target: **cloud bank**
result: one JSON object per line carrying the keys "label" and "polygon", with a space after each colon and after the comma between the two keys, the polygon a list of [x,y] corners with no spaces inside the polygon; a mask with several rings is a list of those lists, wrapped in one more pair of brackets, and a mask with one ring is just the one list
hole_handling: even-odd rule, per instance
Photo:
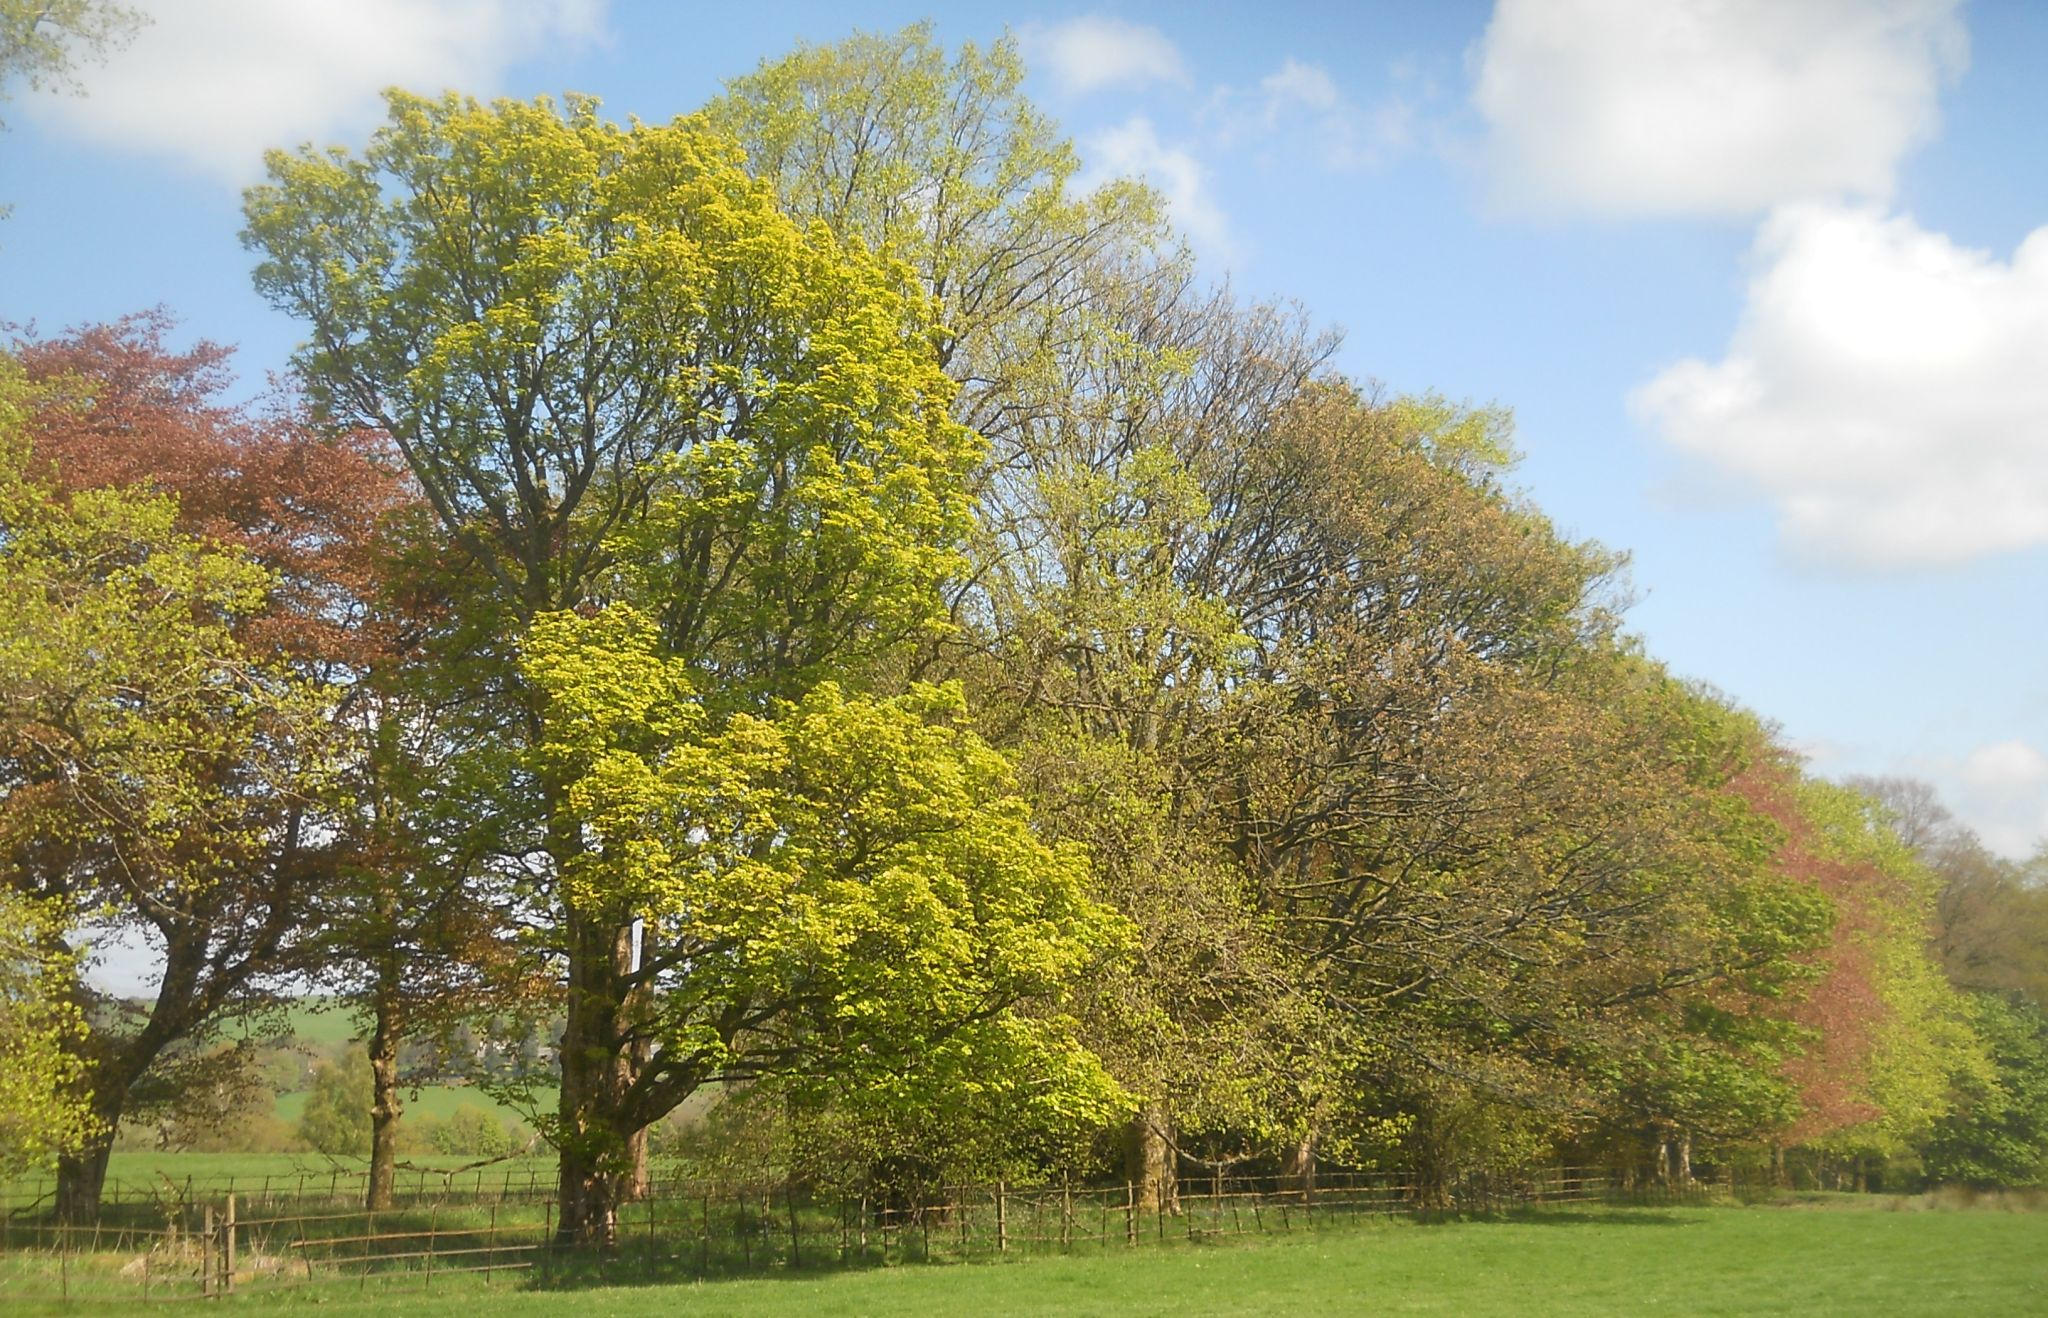
{"label": "cloud bank", "polygon": [[392,84],[431,95],[450,87],[486,92],[510,64],[551,44],[601,40],[606,0],[351,0],[346,4],[283,2],[279,0],[145,0],[138,5],[152,20],[128,47],[82,73],[89,94],[82,98],[37,97],[29,106],[38,116],[91,143],[171,158],[229,183],[247,183],[261,174],[261,152],[366,126],[381,117],[378,93]]}
{"label": "cloud bank", "polygon": [[1875,201],[1890,198],[1899,160],[1938,129],[1938,92],[1966,62],[1967,38],[1953,0],[1502,0],[1474,52],[1477,68],[1474,102],[1488,128],[1486,158],[1499,198],[1518,209],[1603,215],[1750,215],[1784,202],[1842,195]]}
{"label": "cloud bank", "polygon": [[1631,401],[1636,414],[1677,449],[1773,501],[1787,546],[1805,558],[1859,568],[1938,566],[2048,542],[2048,228],[2038,229],[2005,261],[1871,208],[1808,204],[1776,212],[1760,232],[1746,306],[1720,361],[1681,360],[1638,390]]}

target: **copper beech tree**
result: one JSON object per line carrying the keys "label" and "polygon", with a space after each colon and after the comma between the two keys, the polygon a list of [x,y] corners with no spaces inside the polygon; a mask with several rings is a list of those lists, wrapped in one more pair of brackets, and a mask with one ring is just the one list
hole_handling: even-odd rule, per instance
{"label": "copper beech tree", "polygon": [[[242,705],[192,687],[184,707],[150,694],[177,672],[102,674],[64,698],[159,705],[190,721],[191,752],[158,765],[174,798],[92,835],[65,826],[64,813],[103,807],[53,790],[59,766],[85,767],[122,751],[75,729],[36,741],[41,760],[17,751],[16,771],[39,791],[11,793],[8,806],[32,821],[40,842],[19,852],[18,882],[42,895],[63,894],[82,915],[106,904],[113,930],[139,929],[161,961],[154,999],[138,1013],[104,1002],[87,1012],[95,1027],[81,1041],[100,1142],[61,1162],[63,1211],[77,1218],[92,1214],[115,1126],[138,1106],[177,1100],[211,1058],[202,1046],[228,1017],[249,1015],[335,960],[337,917],[370,837],[349,801],[364,758],[351,742],[366,680],[396,652],[405,627],[384,604],[383,544],[411,496],[383,441],[365,431],[320,432],[289,408],[257,409],[227,404],[229,350],[209,344],[173,350],[167,316],[156,312],[16,346],[34,401],[22,428],[22,473],[52,506],[81,519],[94,499],[132,500],[164,521],[127,553],[197,555],[200,562],[244,565],[249,585],[234,598],[165,599],[160,608],[186,611],[223,691],[246,690]],[[101,575],[47,588],[57,618],[79,619],[115,579]],[[57,689],[10,691],[12,725],[22,737],[49,723]],[[144,822],[150,810],[185,821],[168,830]],[[183,634],[155,614],[140,614],[131,625],[164,624],[166,637]]]}

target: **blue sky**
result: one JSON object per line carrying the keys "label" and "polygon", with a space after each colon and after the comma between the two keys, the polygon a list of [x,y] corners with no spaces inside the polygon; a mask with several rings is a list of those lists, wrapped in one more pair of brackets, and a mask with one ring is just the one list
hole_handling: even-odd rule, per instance
{"label": "blue sky", "polygon": [[713,5],[592,0],[147,0],[155,23],[107,65],[82,69],[85,97],[16,94],[0,144],[0,317],[53,330],[162,303],[196,336],[239,344],[250,383],[283,366],[297,331],[251,293],[237,205],[266,145],[364,141],[383,85],[517,95],[586,90],[618,114],[660,119],[697,107],[726,79],[793,46],[932,17],[948,43],[1018,33],[1032,67],[1031,92],[1079,144],[1088,178],[1141,172],[1163,190],[1207,268],[1250,296],[1293,298],[1347,333],[1341,368],[1391,388],[1508,405],[1518,418],[1522,484],[1566,531],[1633,552],[1637,629],[1657,656],[1779,722],[1819,773],[1906,773],[1926,778],[2001,851],[2024,855],[2048,832],[2048,620],[2038,602],[2048,551],[2048,123],[2048,6],[2013,0],[1513,0],[1489,3],[1037,6]]}

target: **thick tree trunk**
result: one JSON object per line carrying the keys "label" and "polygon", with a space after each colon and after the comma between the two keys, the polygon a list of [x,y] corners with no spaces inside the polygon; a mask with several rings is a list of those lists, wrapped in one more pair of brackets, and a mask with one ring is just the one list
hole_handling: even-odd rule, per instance
{"label": "thick tree trunk", "polygon": [[1147,1104],[1135,1115],[1126,1131],[1125,1154],[1127,1179],[1134,1184],[1140,1202],[1161,1211],[1179,1214],[1176,1158],[1170,1142],[1171,1129],[1170,1118],[1163,1104]]}
{"label": "thick tree trunk", "polygon": [[607,928],[572,919],[570,934],[569,983],[562,1053],[562,1085],[559,1105],[561,1156],[558,1243],[612,1247],[617,1240],[617,1209],[630,1190],[633,1163],[632,1138],[645,1127],[624,1111],[626,1092],[635,1075],[631,1050],[621,1046],[619,1028],[630,955],[630,931],[613,925]]}
{"label": "thick tree trunk", "polygon": [[1676,1157],[1676,1180],[1680,1188],[1689,1188],[1693,1185],[1692,1155],[1692,1139],[1689,1130],[1680,1130],[1675,1137],[1674,1146]]}
{"label": "thick tree trunk", "polygon": [[618,1237],[618,1209],[624,1196],[625,1178],[618,1170],[617,1151],[608,1157],[583,1145],[564,1145],[560,1160],[558,1245],[615,1248]]}
{"label": "thick tree trunk", "polygon": [[56,1208],[59,1221],[68,1226],[91,1225],[97,1223],[108,1163],[119,1115],[116,1111],[111,1121],[102,1117],[104,1125],[88,1144],[73,1152],[61,1156],[58,1163]]}
{"label": "thick tree trunk", "polygon": [[401,973],[394,964],[380,971],[369,1052],[373,1083],[372,1100],[372,1144],[365,1207],[373,1212],[393,1207],[398,1126],[403,1106],[399,1093],[398,1061],[403,1025],[396,974]]}

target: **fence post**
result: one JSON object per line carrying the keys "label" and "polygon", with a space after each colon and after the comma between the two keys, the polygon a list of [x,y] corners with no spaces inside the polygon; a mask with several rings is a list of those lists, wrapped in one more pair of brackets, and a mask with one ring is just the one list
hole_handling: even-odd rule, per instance
{"label": "fence post", "polygon": [[209,1204],[204,1207],[202,1220],[201,1269],[201,1295],[210,1299],[214,1293],[214,1282],[213,1269],[216,1232],[214,1208]]}
{"label": "fence post", "polygon": [[223,1273],[222,1277],[224,1293],[231,1295],[234,1290],[237,1265],[237,1209],[236,1196],[231,1192],[226,1196],[223,1250]]}
{"label": "fence post", "polygon": [[1006,1185],[1000,1178],[997,1183],[996,1208],[996,1220],[997,1246],[999,1255],[1007,1252],[1007,1230]]}
{"label": "fence post", "polygon": [[494,1202],[490,1207],[484,1272],[487,1286],[491,1283],[495,1254],[496,1219],[498,1212],[498,1205]]}
{"label": "fence post", "polygon": [[1126,1243],[1128,1247],[1134,1247],[1137,1243],[1137,1230],[1135,1212],[1135,1182],[1127,1180],[1127,1191],[1125,1209]]}
{"label": "fence post", "polygon": [[424,1289],[430,1292],[433,1265],[438,1242],[438,1202],[430,1210],[430,1221],[425,1263]]}

